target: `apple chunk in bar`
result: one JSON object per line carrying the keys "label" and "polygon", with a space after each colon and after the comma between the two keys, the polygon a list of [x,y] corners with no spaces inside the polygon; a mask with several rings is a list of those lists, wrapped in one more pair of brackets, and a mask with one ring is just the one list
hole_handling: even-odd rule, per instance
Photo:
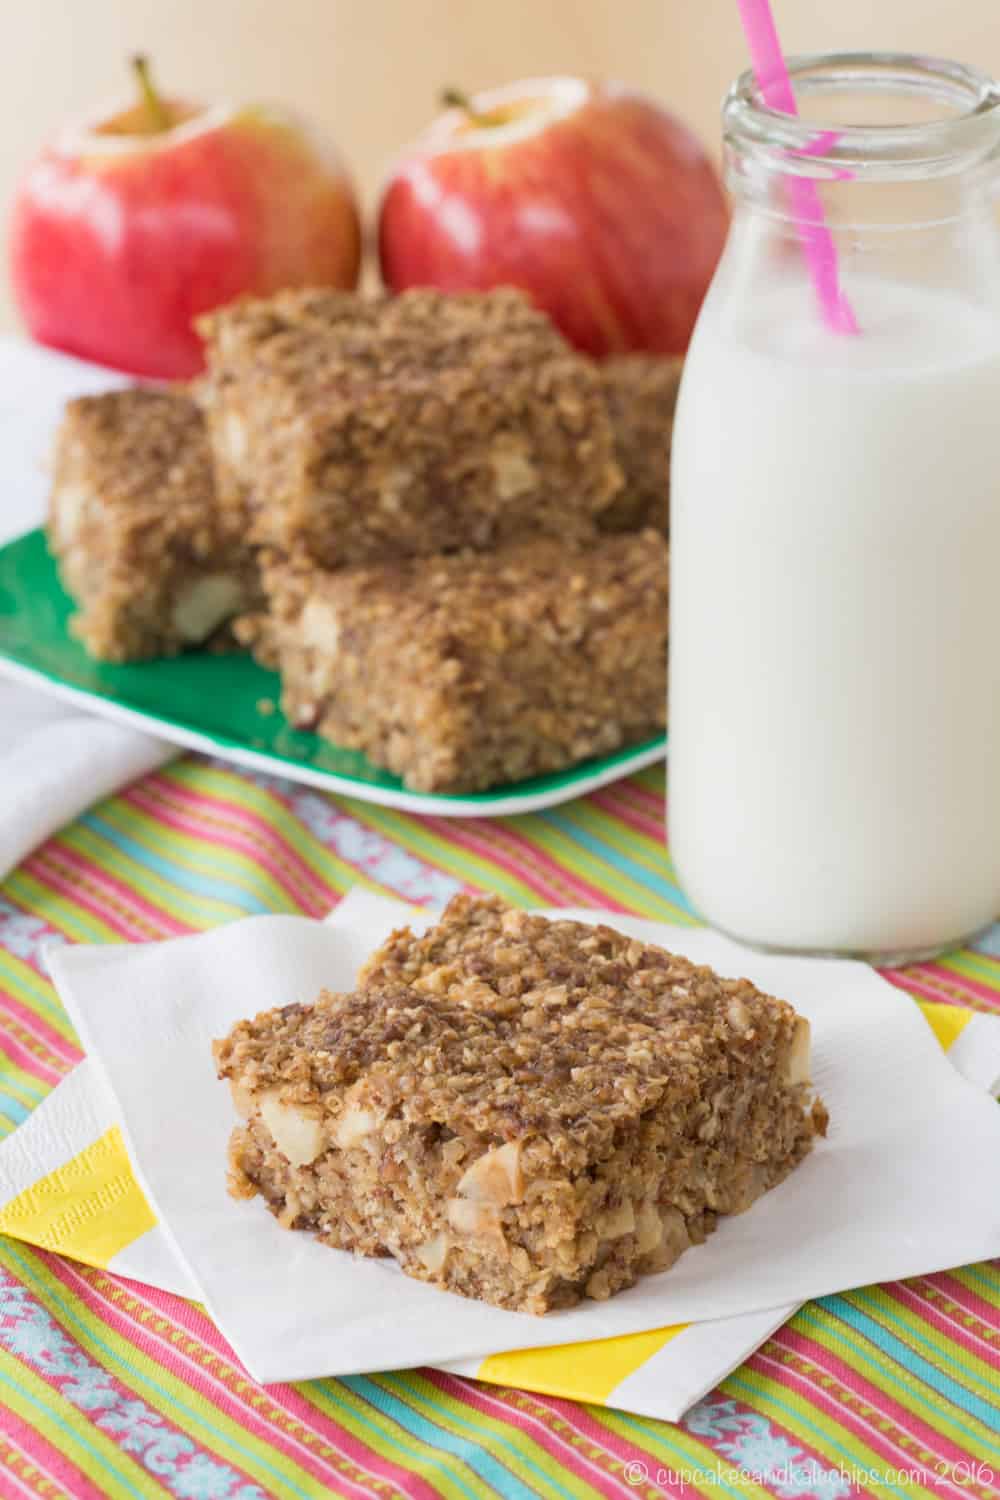
{"label": "apple chunk in bar", "polygon": [[622,481],[600,375],[523,296],[509,289],[483,293],[448,294],[420,288],[389,299],[318,290],[288,291],[266,301],[241,301],[201,319],[210,376],[209,418],[222,503],[252,521],[255,537],[284,551],[301,550],[325,567],[496,545],[526,536],[588,536]]}
{"label": "apple chunk in bar", "polygon": [[254,602],[256,569],[248,549],[222,523],[215,502],[212,464],[202,414],[195,401],[182,392],[133,389],[71,400],[57,435],[47,534],[64,585],[79,607],[71,628],[94,658],[123,662],[171,654],[206,641],[231,615]]}
{"label": "apple chunk in bar", "polygon": [[239,627],[243,638],[253,640],[261,659],[281,671],[283,709],[292,722],[364,753],[420,791],[472,791],[551,771],[650,737],[665,726],[668,560],[663,536],[648,532],[600,538],[588,545],[537,539],[487,554],[470,552],[364,568],[325,571],[304,559],[272,559],[263,568],[269,615]]}
{"label": "apple chunk in bar", "polygon": [[461,895],[423,938],[400,929],[368,960],[355,995],[322,995],[313,1006],[292,1005],[240,1023],[214,1048],[219,1075],[229,1080],[242,1119],[230,1147],[231,1191],[244,1196],[259,1192],[287,1227],[315,1230],[330,1245],[394,1256],[406,1273],[462,1295],[537,1314],[588,1298],[604,1300],[648,1273],[663,1271],[714,1228],[719,1215],[743,1212],[801,1161],[826,1125],[826,1111],[810,1089],[808,1024],[788,1003],[608,927],[552,920],[507,907],[500,899]]}

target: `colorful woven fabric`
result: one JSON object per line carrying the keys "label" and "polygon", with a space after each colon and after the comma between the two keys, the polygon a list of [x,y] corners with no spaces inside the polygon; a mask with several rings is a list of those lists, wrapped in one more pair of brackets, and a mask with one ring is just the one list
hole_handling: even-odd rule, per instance
{"label": "colorful woven fabric", "polygon": [[[1000,1489],[1000,1262],[813,1302],[676,1426],[422,1370],[263,1389],[249,1382],[203,1312],[181,1299],[0,1239],[0,1496],[174,1496],[181,1500],[257,1500],[264,1496],[548,1497],[666,1495],[813,1497],[830,1500],[857,1494],[991,1496]],[[44,973],[40,947],[49,941],[139,941],[199,930],[241,915],[271,911],[324,912],[356,882],[419,903],[439,903],[462,887],[497,890],[520,904],[583,905],[693,922],[663,848],[663,772],[649,771],[576,803],[527,818],[461,823],[402,815],[187,757],[96,808],[36,852],[0,889],[0,1127],[12,1130],[79,1057],[79,1048]],[[1000,1013],[1000,925],[973,949],[887,976],[920,998]]]}

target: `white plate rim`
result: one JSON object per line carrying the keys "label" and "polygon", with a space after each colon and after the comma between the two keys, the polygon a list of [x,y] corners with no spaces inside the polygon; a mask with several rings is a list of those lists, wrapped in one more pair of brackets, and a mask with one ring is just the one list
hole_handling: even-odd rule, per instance
{"label": "white plate rim", "polygon": [[40,671],[0,655],[0,674],[38,689],[72,705],[185,748],[220,758],[251,770],[402,811],[439,817],[489,818],[540,811],[571,801],[627,777],[666,757],[666,739],[626,755],[612,765],[600,764],[566,785],[539,792],[502,791],[474,801],[460,796],[426,794],[369,784],[216,739],[211,735],[161,718],[54,679]]}

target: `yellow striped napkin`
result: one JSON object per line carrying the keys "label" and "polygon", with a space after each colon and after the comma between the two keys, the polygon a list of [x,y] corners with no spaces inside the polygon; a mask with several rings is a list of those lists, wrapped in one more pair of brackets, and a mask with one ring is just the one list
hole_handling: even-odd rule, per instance
{"label": "yellow striped napkin", "polygon": [[[0,1144],[0,1232],[62,1255],[182,1295],[194,1292],[133,1175],[119,1126],[94,1070],[84,1061],[50,1094],[21,1127]],[[498,1354],[448,1365],[452,1372],[496,1383],[607,1405],[673,1421],[747,1357],[795,1310],[791,1306],[705,1323],[677,1325],[611,1339]],[[971,1082],[994,1093],[1000,1092],[1000,1019],[953,1006],[920,1002],[922,1011],[953,1063]]]}

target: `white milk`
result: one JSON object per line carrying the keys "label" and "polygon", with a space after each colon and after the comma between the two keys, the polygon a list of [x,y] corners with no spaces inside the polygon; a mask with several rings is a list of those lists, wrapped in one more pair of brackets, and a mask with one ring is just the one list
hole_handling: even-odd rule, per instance
{"label": "white milk", "polygon": [[797,949],[898,952],[937,948],[984,925],[1000,914],[1000,329],[994,315],[946,292],[861,280],[848,288],[864,333],[852,339],[827,333],[801,287],[776,287],[733,316],[711,293],[693,339],[680,399],[672,449],[669,837],[678,872],[692,903],[714,924],[748,941]]}

